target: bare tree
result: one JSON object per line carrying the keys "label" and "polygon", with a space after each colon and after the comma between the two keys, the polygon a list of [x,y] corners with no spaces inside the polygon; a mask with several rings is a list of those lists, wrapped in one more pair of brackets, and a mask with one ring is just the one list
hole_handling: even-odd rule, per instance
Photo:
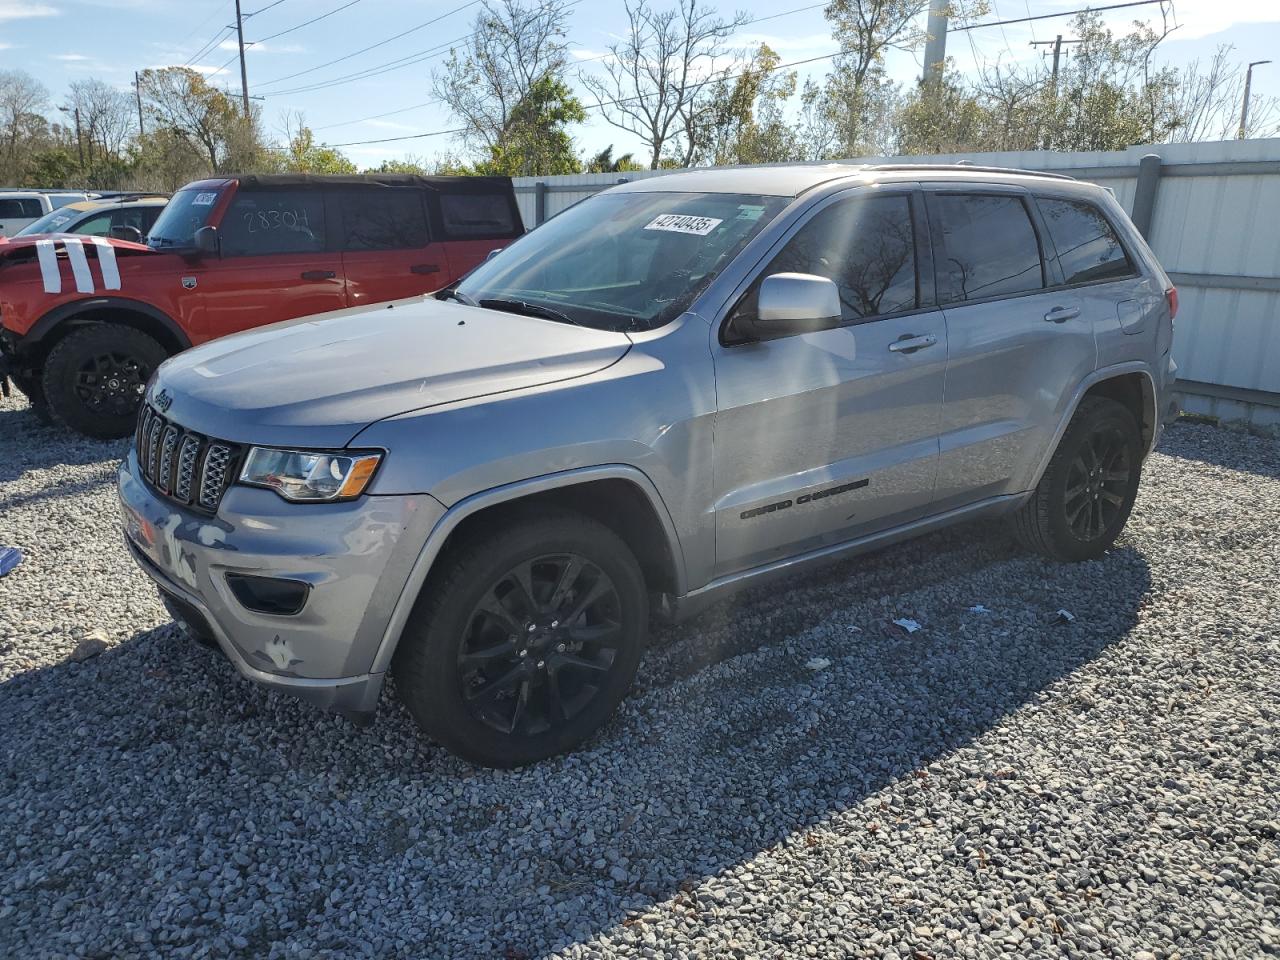
{"label": "bare tree", "polygon": [[101,156],[112,158],[119,156],[133,129],[135,115],[133,97],[98,79],[87,79],[73,82],[70,86],[67,107],[79,112],[82,133],[88,145],[88,160],[92,164],[95,151]]}
{"label": "bare tree", "polygon": [[692,162],[703,128],[714,121],[712,88],[732,75],[738,59],[726,65],[724,59],[730,52],[726,42],[733,31],[750,19],[740,11],[728,19],[721,18],[713,8],[700,6],[697,0],[678,0],[677,8],[659,11],[650,7],[647,0],[625,0],[629,24],[625,38],[610,47],[610,56],[603,61],[604,76],[581,75],[581,79],[609,123],[638,137],[649,148],[651,169],[657,169],[664,158],[664,151],[676,147],[680,164],[687,166]]}
{"label": "bare tree", "polygon": [[17,182],[25,165],[27,141],[47,129],[47,123],[41,114],[48,105],[48,92],[42,84],[25,71],[0,71],[0,159],[0,181]]}
{"label": "bare tree", "polygon": [[567,0],[543,0],[537,3],[526,3],[522,0],[486,0],[474,23],[472,36],[461,50],[452,50],[443,70],[433,75],[433,94],[465,123],[461,139],[467,148],[488,152],[502,144],[512,122],[513,113],[535,85],[545,77],[560,81],[566,65]]}
{"label": "bare tree", "polygon": [[[1244,72],[1239,63],[1232,61],[1234,46],[1221,44],[1207,63],[1196,60],[1183,69],[1177,95],[1178,109],[1184,123],[1173,133],[1171,139],[1178,142],[1234,138],[1237,132],[1244,85]],[[1251,99],[1248,137],[1268,137],[1280,134],[1280,100],[1273,96],[1254,95]]]}

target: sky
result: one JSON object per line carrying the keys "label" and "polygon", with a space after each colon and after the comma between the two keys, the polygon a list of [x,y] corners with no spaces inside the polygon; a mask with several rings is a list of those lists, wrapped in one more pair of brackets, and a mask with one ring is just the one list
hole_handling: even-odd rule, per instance
{"label": "sky", "polygon": [[[242,0],[250,94],[258,96],[268,132],[282,137],[287,114],[301,112],[320,140],[336,146],[362,167],[405,156],[429,159],[461,148],[450,135],[372,142],[446,130],[459,124],[430,94],[432,69],[439,69],[451,43],[467,36],[480,5],[477,0]],[[128,90],[135,70],[188,63],[239,96],[240,84],[234,29],[234,0],[0,0],[0,69],[24,69],[46,85],[56,105],[72,82],[91,75]],[[1177,28],[1161,47],[1161,58],[1174,66],[1209,57],[1220,43],[1234,44],[1233,58],[1242,63],[1275,57],[1276,64],[1254,68],[1254,91],[1280,97],[1280,0],[1166,0],[1165,7]],[[706,0],[728,16],[736,9],[761,22],[745,25],[731,38],[735,47],[749,48],[766,41],[786,63],[831,54],[836,48],[819,4],[804,0]],[[1069,33],[1069,17],[949,34],[947,52],[961,72],[973,72],[978,62],[1022,63],[1045,54],[1030,42]],[[622,0],[577,0],[569,14],[571,77],[600,70],[599,58],[626,28]],[[615,154],[643,150],[633,136],[608,124],[598,111],[589,111],[590,122],[572,130],[583,153],[614,145]],[[992,9],[983,22],[1057,13],[1086,6],[1086,0],[988,0]],[[919,76],[920,54],[893,53],[887,65],[892,79],[907,84]],[[1104,13],[1113,29],[1122,30],[1137,17],[1160,23],[1159,5]],[[797,68],[801,77],[820,77],[830,65],[823,61]],[[592,102],[579,80],[573,81],[584,103]],[[318,90],[301,88],[338,79]],[[1120,0],[1094,0],[1095,7]]]}

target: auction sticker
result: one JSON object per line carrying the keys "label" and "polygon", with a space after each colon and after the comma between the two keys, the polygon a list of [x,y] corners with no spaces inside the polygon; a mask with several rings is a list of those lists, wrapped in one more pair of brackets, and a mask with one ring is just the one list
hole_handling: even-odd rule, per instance
{"label": "auction sticker", "polygon": [[700,236],[706,236],[724,221],[720,219],[690,215],[665,214],[657,217],[642,229],[682,233]]}
{"label": "auction sticker", "polygon": [[215,192],[202,192],[197,194],[192,201],[192,205],[212,205],[218,196]]}

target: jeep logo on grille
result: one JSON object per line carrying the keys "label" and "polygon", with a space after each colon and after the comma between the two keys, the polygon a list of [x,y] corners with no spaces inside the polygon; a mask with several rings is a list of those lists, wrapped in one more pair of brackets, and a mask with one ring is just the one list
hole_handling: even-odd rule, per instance
{"label": "jeep logo on grille", "polygon": [[161,413],[167,412],[172,403],[172,397],[168,394],[166,390],[162,389],[157,392],[153,398],[153,403]]}

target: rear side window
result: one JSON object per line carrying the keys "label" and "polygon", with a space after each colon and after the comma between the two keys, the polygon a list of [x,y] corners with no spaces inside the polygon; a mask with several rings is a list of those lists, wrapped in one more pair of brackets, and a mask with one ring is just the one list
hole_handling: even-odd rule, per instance
{"label": "rear side window", "polygon": [[325,247],[325,223],[323,197],[319,191],[249,191],[238,193],[223,218],[219,229],[223,254],[229,256],[248,256],[322,251]]}
{"label": "rear side window", "polygon": [[441,214],[445,230],[450,236],[458,238],[509,237],[517,232],[510,198],[504,194],[459,194],[441,193],[440,198]]}
{"label": "rear side window", "polygon": [[9,198],[0,200],[0,218],[29,219],[39,218],[45,214],[38,199],[30,198]]}
{"label": "rear side window", "polygon": [[1056,252],[1066,283],[1085,283],[1131,276],[1136,273],[1116,233],[1100,210],[1087,202],[1040,198],[1037,202]]}
{"label": "rear side window", "polygon": [[[835,203],[817,214],[795,234],[761,276],[787,272],[811,274],[833,279],[839,291],[844,322],[862,321],[915,308],[917,304],[917,268],[909,198],[893,195]],[[743,306],[754,311],[754,290],[749,304]]]}
{"label": "rear side window", "polygon": [[1037,238],[1026,208],[1019,197],[998,195],[944,195],[936,196],[936,209],[940,216],[944,250],[938,267],[939,275],[946,278],[941,295],[950,301],[971,300],[1010,295],[1042,288],[1044,284],[1043,268]]}
{"label": "rear side window", "polygon": [[344,250],[383,250],[417,248],[425,246],[430,240],[423,194],[415,188],[384,188],[359,191],[347,191],[339,194],[344,230]]}

